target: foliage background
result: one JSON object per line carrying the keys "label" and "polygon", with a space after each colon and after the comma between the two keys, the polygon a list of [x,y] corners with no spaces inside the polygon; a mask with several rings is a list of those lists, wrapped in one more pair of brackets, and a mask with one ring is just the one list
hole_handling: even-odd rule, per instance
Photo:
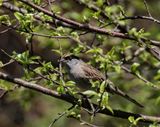
{"label": "foliage background", "polygon": [[[159,116],[160,97],[159,91],[152,87],[150,82],[157,86],[160,86],[160,64],[159,60],[155,59],[151,54],[144,50],[132,59],[136,51],[139,51],[139,47],[143,47],[143,45],[132,40],[122,39],[91,32],[80,36],[77,35],[84,32],[63,27],[55,23],[54,29],[50,29],[50,26],[44,23],[34,21],[29,15],[22,19],[23,15],[10,11],[2,6],[0,10],[1,15],[8,15],[13,24],[18,21],[20,22],[19,31],[11,29],[6,32],[1,32],[0,37],[0,48],[12,56],[13,50],[17,53],[24,53],[27,49],[26,44],[32,40],[34,56],[40,56],[44,61],[49,62],[56,68],[58,65],[58,60],[61,56],[57,53],[61,48],[64,53],[72,52],[79,55],[83,59],[99,69],[103,72],[107,72],[109,78],[121,89],[143,104],[146,107],[142,109],[117,96],[111,96],[109,100],[110,106],[115,109],[122,109],[125,111],[150,115]],[[42,127],[47,126],[51,123],[52,119],[56,118],[59,112],[62,112],[68,108],[70,104],[41,94],[24,88],[19,88],[8,93],[0,99],[0,127],[32,127],[37,126]],[[143,0],[136,0],[132,1],[126,0],[109,0],[111,6],[107,6],[103,0],[91,1],[86,1],[85,4],[90,4],[94,3],[98,8],[106,9],[105,12],[109,16],[110,20],[100,17],[98,14],[73,0],[55,0],[51,6],[46,6],[45,9],[52,9],[55,13],[62,16],[85,24],[89,23],[96,27],[101,24],[96,19],[104,21],[101,25],[106,25],[107,24],[116,20],[116,16],[119,17],[121,7],[123,7],[125,14],[130,16],[135,15],[148,15],[145,5]],[[130,34],[134,34],[139,33],[136,31],[145,31],[135,37],[146,36],[151,39],[156,40],[160,40],[160,34],[159,25],[151,21],[143,20],[137,20],[124,20],[115,22],[123,26],[127,26]],[[131,125],[130,121],[99,114],[97,114],[93,121],[94,124],[101,126],[127,126]],[[14,62],[0,69],[0,70],[9,74],[15,77],[18,77],[26,79],[30,78],[32,74],[25,71],[24,67],[15,62]],[[76,127],[81,126],[77,120],[65,117],[63,117],[56,122],[55,127],[61,127],[65,126],[69,127],[76,126]],[[150,12],[157,20],[159,17],[160,7],[160,1],[156,0],[151,1],[146,0]],[[84,45],[83,45],[72,39],[60,38],[61,39],[38,36],[32,36],[26,32],[32,32],[55,36],[71,36],[86,44]],[[124,66],[131,69],[134,74],[130,73],[127,73],[121,69],[120,65],[113,65],[109,60],[114,61],[119,61],[123,62]],[[9,90],[14,88],[7,82],[0,80],[0,85],[2,89]],[[0,60],[2,63],[6,63],[11,59],[2,52],[0,52]],[[15,0],[16,1],[10,2],[20,7],[25,8],[32,12],[32,9]],[[82,118],[90,122],[90,117],[86,112],[82,111]],[[108,29],[112,31],[116,31],[118,26],[113,25],[109,25],[104,29]],[[102,53],[109,56],[108,60],[104,65],[104,59],[99,56]],[[144,77],[148,82],[144,82],[135,76],[137,73]],[[10,28],[1,23],[0,32]],[[53,90],[53,84],[49,83],[45,85]],[[92,50],[86,49],[86,45],[92,46]],[[42,14],[42,16],[45,20],[50,18]],[[145,126],[145,124],[141,124],[138,126]],[[7,24],[7,21],[0,20]],[[48,2],[43,0],[43,4]],[[25,28],[29,28],[24,33]]]}

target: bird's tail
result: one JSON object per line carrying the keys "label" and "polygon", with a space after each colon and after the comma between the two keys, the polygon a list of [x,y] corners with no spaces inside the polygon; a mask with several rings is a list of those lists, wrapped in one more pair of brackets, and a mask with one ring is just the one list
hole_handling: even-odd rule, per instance
{"label": "bird's tail", "polygon": [[108,83],[106,87],[106,91],[112,93],[114,93],[123,97],[132,102],[138,106],[141,107],[145,107],[142,105],[134,99],[132,98],[128,95],[122,91],[117,87],[112,85],[109,83]]}

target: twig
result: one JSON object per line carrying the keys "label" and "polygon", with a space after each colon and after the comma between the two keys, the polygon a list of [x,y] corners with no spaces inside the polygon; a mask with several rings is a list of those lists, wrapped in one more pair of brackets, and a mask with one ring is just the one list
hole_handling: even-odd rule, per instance
{"label": "twig", "polygon": [[[62,71],[62,62],[60,60],[59,65],[59,69],[60,79],[62,82],[62,86],[67,89],[69,88],[65,87],[65,84]],[[60,59],[62,59],[63,52],[62,49],[60,41],[59,43],[59,47],[60,55]],[[59,40],[58,39],[58,41],[59,41]],[[69,90],[68,91],[69,93]]]}
{"label": "twig", "polygon": [[89,113],[90,115],[95,116],[95,112],[96,114],[95,110],[96,112],[95,108],[92,103],[90,98],[87,97],[87,96],[80,92],[77,93],[83,97],[82,99],[84,99],[89,103],[91,110],[92,111],[89,111],[83,108],[83,109]]}
{"label": "twig", "polygon": [[7,90],[0,88],[0,99],[4,97],[4,96],[10,92],[12,92],[18,88],[18,86],[16,85],[11,89]]}
{"label": "twig", "polygon": [[[11,30],[11,29],[15,29],[19,24],[15,24],[17,25],[12,26],[12,28],[10,27],[0,32],[0,34],[3,34]],[[9,27],[8,26],[7,23],[5,26]],[[3,25],[4,25],[4,23],[0,23]]]}
{"label": "twig", "polygon": [[1,68],[3,68],[15,62],[15,60],[11,59],[10,61],[6,63],[1,66],[0,67]]}
{"label": "twig", "polygon": [[142,0],[144,1],[144,4],[148,13],[149,17],[153,17],[152,16],[149,10],[146,0]]}
{"label": "twig", "polygon": [[10,28],[8,28],[0,32],[0,34],[3,34],[9,31],[10,30],[12,29]]}
{"label": "twig", "polygon": [[[42,5],[40,6],[44,8],[47,6],[48,6],[48,0],[47,0],[46,3],[45,3]],[[50,4],[51,3],[55,2],[55,0],[50,0]]]}
{"label": "twig", "polygon": [[[44,78],[41,77],[39,76],[34,78],[31,78],[28,80],[28,82],[31,82],[31,81],[37,81],[37,82]],[[38,81],[37,81],[38,80]]]}
{"label": "twig", "polygon": [[160,21],[159,20],[152,17],[144,16],[127,16],[118,20],[122,20],[133,19],[142,19],[155,22],[155,23],[160,24]]}
{"label": "twig", "polygon": [[53,119],[49,126],[50,127],[51,127],[62,117],[69,111],[74,108],[74,105],[72,105],[72,106],[67,109],[67,110],[59,114],[58,115],[57,117]]}
{"label": "twig", "polygon": [[14,26],[10,25],[8,26],[7,24],[3,23],[1,23],[1,24],[10,28],[11,29],[21,32],[27,33],[35,36],[39,36],[44,37],[58,39],[69,39],[72,37],[70,36],[54,36],[46,34],[40,33],[35,32],[25,31],[21,29],[19,29]]}
{"label": "twig", "polygon": [[[149,86],[150,86],[157,89],[158,90],[160,90],[160,87],[157,86],[152,83],[146,79],[142,76],[134,73],[129,69],[123,65],[121,65],[121,68],[128,73],[132,74],[141,80]],[[150,85],[151,84],[153,85]]]}

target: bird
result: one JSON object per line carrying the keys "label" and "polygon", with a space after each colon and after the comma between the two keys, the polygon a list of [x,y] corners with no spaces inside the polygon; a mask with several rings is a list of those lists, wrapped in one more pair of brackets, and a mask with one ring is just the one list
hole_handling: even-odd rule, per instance
{"label": "bird", "polygon": [[81,89],[88,90],[92,89],[92,86],[90,80],[97,81],[97,80],[101,82],[106,81],[107,83],[105,87],[105,90],[110,93],[119,95],[120,96],[130,101],[136,105],[140,107],[144,107],[143,105],[138,102],[134,99],[132,98],[121,90],[116,86],[115,86],[113,82],[106,78],[106,76],[97,69],[92,66],[91,65],[86,63],[81,59],[78,57],[74,55],[67,55],[63,57],[62,57],[60,61],[66,65],[67,71],[69,76],[71,80],[75,82],[77,86]]}

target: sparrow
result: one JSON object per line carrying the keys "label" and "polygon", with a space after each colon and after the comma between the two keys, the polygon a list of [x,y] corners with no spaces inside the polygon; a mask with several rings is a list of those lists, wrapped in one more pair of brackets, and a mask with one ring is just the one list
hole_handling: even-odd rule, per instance
{"label": "sparrow", "polygon": [[93,88],[92,87],[90,80],[96,81],[97,80],[101,82],[106,81],[106,85],[105,90],[110,93],[119,95],[130,101],[140,107],[143,107],[143,105],[142,105],[134,99],[132,98],[128,95],[122,91],[117,87],[108,79],[106,79],[106,76],[97,69],[90,65],[86,63],[78,57],[73,55],[69,55],[64,57],[63,57],[60,61],[65,64],[69,75],[70,79],[75,82],[78,87],[85,90],[89,90]]}

